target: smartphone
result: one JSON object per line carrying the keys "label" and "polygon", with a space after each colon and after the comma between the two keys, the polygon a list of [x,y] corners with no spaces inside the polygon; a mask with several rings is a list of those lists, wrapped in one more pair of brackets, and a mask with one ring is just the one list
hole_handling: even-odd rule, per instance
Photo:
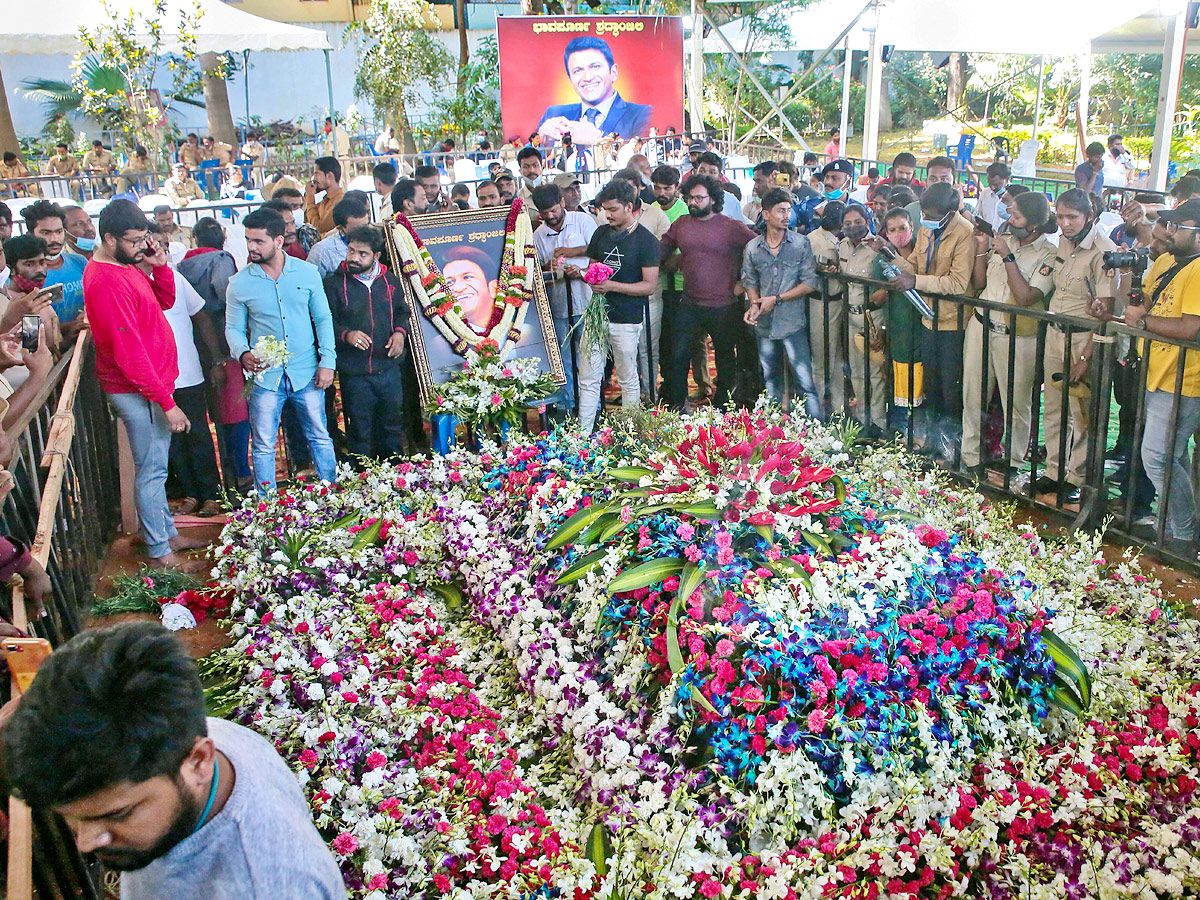
{"label": "smartphone", "polygon": [[32,683],[40,666],[51,654],[51,646],[47,640],[38,638],[7,638],[4,643],[9,668],[16,681],[18,691],[23,694]]}
{"label": "smartphone", "polygon": [[977,217],[974,221],[974,225],[975,229],[989,237],[995,237],[995,232],[993,226],[987,221]]}
{"label": "smartphone", "polygon": [[37,315],[26,315],[21,318],[21,345],[23,349],[35,353],[39,347],[39,341],[41,318]]}
{"label": "smartphone", "polygon": [[52,304],[60,302],[63,298],[64,289],[64,285],[60,283],[49,286],[40,291],[39,296],[49,296],[49,302]]}

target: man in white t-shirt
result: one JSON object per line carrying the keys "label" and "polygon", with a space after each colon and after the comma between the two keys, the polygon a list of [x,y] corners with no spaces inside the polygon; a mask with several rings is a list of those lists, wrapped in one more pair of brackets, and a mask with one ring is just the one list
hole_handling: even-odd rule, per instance
{"label": "man in white t-shirt", "polygon": [[1121,188],[1129,185],[1134,168],[1132,157],[1123,145],[1123,136],[1119,134],[1111,134],[1107,140],[1108,150],[1104,157],[1103,167],[1104,187],[1109,188]]}
{"label": "man in white t-shirt", "polygon": [[581,280],[567,278],[564,273],[564,265],[574,265],[586,270],[588,263],[586,250],[597,228],[596,222],[587,213],[565,210],[561,189],[554,183],[537,185],[532,191],[532,198],[541,218],[541,223],[533,234],[539,261],[544,272],[556,335],[559,343],[567,382],[563,389],[548,400],[562,413],[574,413],[576,408],[575,348],[579,338],[578,329],[573,331],[592,295],[591,289]]}
{"label": "man in white t-shirt", "polygon": [[[168,467],[183,492],[182,500],[172,503],[172,511],[177,514],[210,517],[220,513],[220,477],[207,412],[205,377],[196,340],[198,331],[210,364],[222,358],[215,329],[204,308],[204,300],[183,275],[174,269],[176,303],[163,313],[175,337],[179,372],[175,385],[174,400],[192,424],[188,431],[172,434]],[[167,249],[165,238],[158,226],[152,224],[150,238]]]}

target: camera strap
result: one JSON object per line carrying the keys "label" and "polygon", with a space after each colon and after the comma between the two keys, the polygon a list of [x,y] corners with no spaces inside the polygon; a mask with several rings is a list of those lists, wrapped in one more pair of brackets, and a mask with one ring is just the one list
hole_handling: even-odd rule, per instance
{"label": "camera strap", "polygon": [[1192,263],[1200,259],[1200,255],[1194,255],[1177,262],[1167,270],[1157,283],[1147,306],[1147,314],[1153,309],[1161,295],[1175,277]]}

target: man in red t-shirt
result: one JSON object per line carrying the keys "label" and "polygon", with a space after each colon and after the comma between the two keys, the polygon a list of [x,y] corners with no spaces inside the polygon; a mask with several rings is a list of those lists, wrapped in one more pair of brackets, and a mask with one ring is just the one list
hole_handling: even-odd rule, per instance
{"label": "man in red t-shirt", "polygon": [[719,406],[728,403],[736,381],[738,338],[745,329],[742,306],[734,292],[741,269],[743,248],[757,235],[745,225],[721,213],[726,197],[721,182],[709,175],[691,175],[683,184],[681,193],[689,209],[689,215],[678,217],[663,237],[664,271],[682,270],[684,279],[683,296],[671,328],[671,346],[663,348],[662,356],[670,375],[664,378],[664,401],[673,409],[682,410],[687,399],[687,375],[694,344],[707,332],[712,339],[718,376],[713,404]]}
{"label": "man in red t-shirt", "polygon": [[[163,312],[175,303],[175,281],[164,250],[156,248],[151,256],[145,214],[130,200],[113,200],[101,213],[98,225],[100,241],[83,273],[84,306],[96,345],[96,374],[105,393],[126,428],[135,466],[135,499],[143,536],[153,566],[174,568],[187,562],[174,551],[205,545],[179,537],[170,512],[165,489],[171,434],[189,430],[191,424],[172,398],[178,369],[175,339]],[[145,260],[153,266],[151,279],[137,265]]]}

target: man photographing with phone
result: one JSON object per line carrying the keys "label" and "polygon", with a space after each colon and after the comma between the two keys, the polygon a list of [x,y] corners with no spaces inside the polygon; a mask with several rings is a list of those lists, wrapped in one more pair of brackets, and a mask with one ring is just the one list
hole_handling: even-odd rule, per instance
{"label": "man photographing with phone", "polygon": [[[206,546],[203,541],[190,541],[179,536],[168,506],[166,484],[171,434],[187,431],[191,423],[172,398],[178,369],[175,339],[163,312],[175,303],[175,281],[164,250],[149,241],[147,216],[131,200],[113,200],[100,215],[98,231],[101,240],[84,272],[85,309],[96,345],[96,373],[104,393],[126,427],[135,466],[135,496],[141,531],[154,567],[182,567],[188,562],[174,551]],[[144,260],[153,266],[150,278],[138,266]]]}

